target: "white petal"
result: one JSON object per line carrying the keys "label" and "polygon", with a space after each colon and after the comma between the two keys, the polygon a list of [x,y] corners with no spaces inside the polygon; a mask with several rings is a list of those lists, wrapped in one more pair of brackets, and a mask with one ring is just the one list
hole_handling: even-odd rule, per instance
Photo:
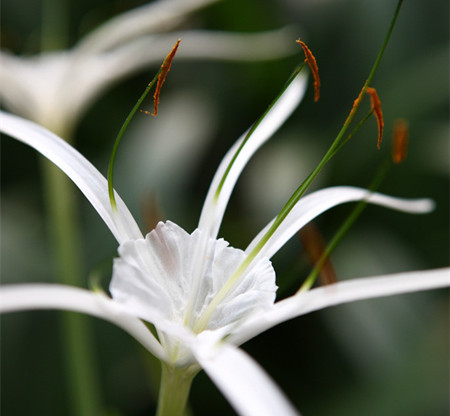
{"label": "white petal", "polygon": [[77,98],[73,97],[71,85],[72,79],[65,74],[73,67],[69,52],[49,52],[34,56],[26,57],[18,57],[5,52],[0,53],[0,85],[1,83],[0,95],[7,107],[23,116],[48,126],[55,123],[55,118],[59,123],[61,112],[65,112],[66,108],[61,108],[61,97],[71,96],[71,102],[78,106]]}
{"label": "white petal", "polygon": [[0,288],[0,313],[4,313],[38,309],[58,309],[83,313],[107,320],[122,328],[132,336],[159,359],[166,360],[167,356],[161,346],[145,325],[137,318],[128,314],[124,308],[112,300],[103,295],[92,292],[84,289],[61,285],[51,284],[24,284],[18,285],[4,286]]}
{"label": "white petal", "polygon": [[177,33],[178,37],[182,39],[182,43],[177,54],[177,59],[199,58],[237,61],[242,62],[249,61],[272,60],[281,58],[292,55],[298,50],[294,40],[296,35],[291,27],[267,31],[249,33],[193,30]]}
{"label": "white petal", "polygon": [[176,61],[184,59],[196,59],[244,61],[270,60],[277,59],[291,55],[297,50],[292,40],[295,36],[289,27],[265,32],[245,33],[197,30],[179,31],[175,33],[166,34],[150,35],[136,39],[116,49],[112,52],[100,55],[107,58],[104,75],[110,77],[110,70],[115,71],[119,74],[125,74],[155,64],[159,64],[169,51],[171,46],[179,39],[181,39],[181,45],[176,55]]}
{"label": "white petal", "polygon": [[231,345],[223,344],[217,347],[202,346],[193,350],[195,356],[200,364],[219,389],[229,401],[237,413],[242,416],[282,416],[298,415],[298,413],[279,388],[261,367],[249,356],[241,350]]}
{"label": "white petal", "polygon": [[116,193],[116,199],[118,210],[118,215],[112,211],[107,188],[107,181],[97,169],[76,150],[67,143],[49,131],[38,125],[22,118],[0,111],[0,131],[34,148],[48,158],[67,174],[85,195],[107,225],[119,243],[132,239],[142,238],[142,235],[133,217],[124,203]]}
{"label": "white petal", "polygon": [[395,295],[399,294],[432,289],[445,288],[450,286],[450,268],[409,272],[343,281],[332,285],[316,288],[307,292],[299,293],[282,301],[276,303],[274,309],[249,320],[239,327],[229,339],[233,343],[240,344],[282,322],[314,311],[340,304],[366,299]]}
{"label": "white petal", "polygon": [[272,108],[256,129],[238,156],[230,170],[224,184],[217,201],[215,199],[215,195],[219,185],[233,157],[246,135],[245,133],[232,147],[225,156],[218,168],[211,184],[204,204],[199,222],[199,229],[204,230],[209,234],[211,238],[216,238],[231,193],[240,174],[249,160],[259,147],[267,141],[281,126],[292,113],[300,102],[304,94],[306,87],[306,78],[302,73],[299,74]]}
{"label": "white petal", "polygon": [[91,54],[101,52],[109,49],[117,45],[151,32],[161,32],[170,30],[182,22],[187,14],[217,1],[218,0],[159,0],[118,15],[102,25],[79,42],[75,50],[79,54]]}
{"label": "white petal", "polygon": [[0,90],[0,97],[3,105],[13,111],[23,114],[29,115],[32,110],[34,103],[30,93],[22,82],[28,80],[29,78],[22,79],[23,74],[22,71],[22,62],[16,57],[4,51],[0,51],[0,84],[2,87]]}
{"label": "white petal", "polygon": [[[372,193],[366,189],[342,186],[323,189],[312,193],[300,199],[258,254],[257,258],[264,257],[271,258],[296,232],[313,219],[329,209],[343,203],[367,199],[368,203],[375,204],[410,213],[425,213],[431,211],[434,206],[433,202],[428,199],[419,199],[411,200],[392,197],[377,193]],[[256,237],[246,249],[246,253],[249,254],[256,245],[269,229],[274,220],[272,220]]]}

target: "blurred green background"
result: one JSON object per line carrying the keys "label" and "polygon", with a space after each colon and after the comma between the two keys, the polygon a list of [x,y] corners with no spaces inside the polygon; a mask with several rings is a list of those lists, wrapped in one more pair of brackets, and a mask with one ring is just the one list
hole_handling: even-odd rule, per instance
{"label": "blurred green background", "polygon": [[[382,102],[386,128],[382,151],[376,151],[376,124],[372,119],[327,167],[313,187],[340,185],[368,186],[389,149],[390,132],[395,118],[406,118],[411,128],[408,160],[391,170],[380,191],[402,197],[431,197],[437,202],[437,209],[429,215],[414,216],[369,206],[332,257],[339,279],[447,266],[449,253],[448,1],[408,0],[405,4],[374,82]],[[362,302],[336,307],[290,321],[250,341],[243,347],[265,368],[304,415],[448,415],[448,291],[444,290]],[[250,161],[233,195],[220,233],[232,246],[243,247],[273,217],[308,172],[315,166],[340,128],[377,55],[395,7],[392,1],[326,0],[224,0],[193,14],[184,26],[213,30],[253,32],[293,25],[317,57],[322,83],[321,100],[315,105],[311,86],[299,109],[268,144]],[[201,206],[215,168],[230,145],[263,112],[303,55],[268,62],[243,63],[202,60],[175,62],[162,93],[159,117],[137,116],[119,150],[115,186],[138,219],[145,218],[144,208],[156,197],[161,214],[190,232],[195,228]],[[41,311],[8,315],[1,318],[1,411],[4,416],[32,414],[71,415],[65,379],[58,311]],[[2,283],[55,281],[45,216],[37,152],[4,136],[1,143],[2,217]],[[155,404],[146,355],[127,334],[108,323],[88,317],[90,321],[103,400],[110,414],[153,415]],[[76,131],[75,146],[105,174],[112,145],[122,122],[157,69],[157,65],[114,86],[89,108]],[[2,47],[18,54],[39,53],[41,1],[2,0],[1,7]],[[80,193],[85,277],[104,260],[109,264],[116,251],[116,241]],[[108,18],[139,5],[144,1],[70,0],[70,19],[67,26],[69,45]],[[299,286],[308,271],[299,243],[295,238],[273,258],[281,295]],[[195,415],[233,415],[232,409],[203,372],[194,380],[190,403]],[[329,240],[351,209],[348,204],[324,214],[315,222]]]}

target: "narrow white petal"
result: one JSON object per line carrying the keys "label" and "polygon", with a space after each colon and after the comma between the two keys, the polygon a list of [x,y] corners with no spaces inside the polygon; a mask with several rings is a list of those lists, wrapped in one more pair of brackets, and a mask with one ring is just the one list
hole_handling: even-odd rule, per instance
{"label": "narrow white petal", "polygon": [[300,293],[276,303],[273,310],[250,319],[241,325],[228,340],[238,345],[280,323],[311,312],[336,305],[360,300],[394,295],[418,291],[450,287],[450,268],[418,271],[348,280],[331,285],[312,289],[307,292]]}
{"label": "narrow white petal", "polygon": [[224,344],[220,346],[207,348],[203,346],[194,350],[194,354],[200,364],[219,389],[229,401],[237,413],[242,416],[268,416],[281,415],[285,416],[298,415],[298,413],[279,388],[268,375],[253,359],[240,349],[228,344]]}
{"label": "narrow white petal", "polygon": [[[411,200],[392,197],[377,193],[372,193],[366,189],[342,186],[323,189],[312,193],[300,199],[282,223],[270,238],[258,254],[257,258],[264,257],[271,258],[293,235],[305,225],[319,215],[333,207],[344,203],[366,199],[368,203],[375,204],[410,213],[425,213],[431,211],[434,207],[433,201],[426,199],[419,199]],[[246,249],[246,253],[249,254],[256,245],[269,229],[274,220],[272,220],[256,237]]]}
{"label": "narrow white petal", "polygon": [[79,42],[76,48],[77,53],[84,54],[88,53],[91,54],[101,52],[109,49],[117,45],[151,32],[162,32],[170,30],[182,22],[187,14],[206,6],[218,0],[160,0],[131,10],[115,17],[106,22]]}
{"label": "narrow white petal", "polygon": [[92,292],[84,289],[61,285],[51,284],[24,284],[18,285],[4,286],[0,288],[0,313],[4,313],[40,309],[56,309],[83,313],[107,320],[122,328],[132,336],[159,359],[166,360],[167,356],[159,343],[144,324],[137,318],[128,314],[124,308],[117,303],[103,295]]}
{"label": "narrow white petal", "polygon": [[303,74],[299,74],[272,108],[256,129],[238,156],[230,170],[220,193],[217,202],[214,198],[219,185],[233,157],[246,135],[245,133],[232,147],[225,156],[218,168],[211,184],[204,204],[199,222],[199,229],[204,230],[209,234],[211,238],[216,238],[227,204],[238,177],[249,160],[259,147],[267,141],[281,126],[292,113],[300,102],[304,94],[306,87],[306,78]]}
{"label": "narrow white petal", "polygon": [[44,128],[32,122],[4,112],[0,112],[0,131],[36,149],[59,167],[82,191],[120,243],[132,239],[142,238],[142,234],[127,207],[116,193],[116,200],[119,214],[114,213],[111,208],[107,187],[107,181],[97,169],[76,150],[63,140]]}

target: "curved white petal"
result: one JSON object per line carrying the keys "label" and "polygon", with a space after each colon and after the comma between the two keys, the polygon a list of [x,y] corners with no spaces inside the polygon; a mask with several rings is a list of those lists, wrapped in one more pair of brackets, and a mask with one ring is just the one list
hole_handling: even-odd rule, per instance
{"label": "curved white petal", "polygon": [[360,300],[394,295],[418,291],[450,287],[450,268],[418,271],[348,280],[331,285],[312,289],[307,292],[302,292],[276,303],[272,310],[254,317],[245,322],[229,337],[229,341],[239,345],[244,342],[280,323],[311,312],[336,305]]}
{"label": "curved white petal", "polygon": [[98,170],[76,150],[63,140],[44,128],[32,122],[4,112],[0,112],[0,131],[34,148],[48,158],[67,174],[85,195],[109,228],[119,243],[132,239],[142,238],[142,234],[127,207],[116,193],[116,199],[118,210],[117,215],[113,212],[109,200],[106,180]]}
{"label": "curved white petal", "polygon": [[217,170],[209,189],[201,214],[198,228],[207,232],[211,238],[216,238],[229,199],[238,177],[249,160],[259,147],[267,141],[281,126],[292,113],[300,102],[304,94],[306,87],[306,78],[301,72],[290,85],[276,103],[271,109],[253,133],[235,160],[229,172],[217,200],[216,201],[215,195],[221,181],[233,157],[247,134],[245,134],[234,144],[224,157]]}
{"label": "curved white petal", "polygon": [[[353,187],[340,186],[323,189],[312,193],[300,199],[278,228],[263,247],[256,257],[265,257],[271,258],[296,232],[313,219],[334,206],[348,202],[357,201],[365,199],[370,203],[379,205],[410,213],[425,213],[431,211],[434,207],[433,201],[426,199],[419,199],[411,200],[392,197],[377,193],[372,193],[365,189]],[[254,239],[246,249],[248,255],[268,230],[275,220],[272,220]]]}
{"label": "curved white petal", "polygon": [[298,413],[279,388],[261,367],[248,355],[243,351],[229,344],[222,344],[218,346],[202,346],[194,350],[195,357],[208,375],[228,400],[239,415],[246,416],[268,416],[281,415],[285,416],[298,415]]}
{"label": "curved white petal", "polygon": [[144,324],[137,318],[128,314],[122,306],[103,295],[79,288],[54,284],[24,284],[18,285],[4,286],[0,288],[0,313],[4,313],[38,309],[55,309],[85,313],[111,322],[125,330],[158,358],[162,360],[167,360],[167,355],[159,343]]}
{"label": "curved white petal", "polygon": [[101,52],[109,49],[117,45],[151,32],[161,32],[170,30],[182,22],[187,14],[217,1],[218,0],[159,0],[146,5],[141,6],[121,14],[109,20],[80,41],[74,51],[80,54],[91,54]]}

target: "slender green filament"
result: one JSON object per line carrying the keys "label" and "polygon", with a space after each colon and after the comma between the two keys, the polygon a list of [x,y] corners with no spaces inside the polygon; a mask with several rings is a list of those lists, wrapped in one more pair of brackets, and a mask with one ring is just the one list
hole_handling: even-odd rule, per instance
{"label": "slender green filament", "polygon": [[[305,62],[302,62],[296,69],[275,98],[264,112],[251,127],[241,144],[234,154],[223,175],[215,193],[214,198],[214,202],[217,203],[219,197],[229,173],[238,156],[256,129],[264,119],[272,108],[278,101],[298,75],[304,67]],[[223,299],[232,287],[234,283],[241,275],[245,270],[251,261],[248,262],[248,257],[243,262],[212,301],[205,312],[195,324],[193,328],[194,332],[201,332],[206,326],[212,313],[214,312],[215,308]],[[187,325],[189,321],[190,311],[192,308],[192,299],[187,308],[187,312],[185,318],[185,324]]]}
{"label": "slender green filament", "polygon": [[118,134],[114,145],[109,163],[108,172],[108,190],[110,201],[111,206],[113,211],[117,211],[117,207],[114,193],[113,182],[113,174],[114,166],[117,150],[124,134],[127,128],[133,117],[138,110],[144,100],[157,80],[163,69],[162,67],[161,67],[150,83],[147,86],[141,96],[136,103],[128,115],[123,124]]}
{"label": "slender green filament", "polygon": [[[336,137],[325,155],[314,170],[310,173],[293,194],[282,209],[267,232],[265,233],[242,263],[238,267],[222,288],[213,299],[195,325],[194,331],[198,332],[204,329],[217,306],[221,303],[255,259],[262,249],[289,214],[300,199],[305,193],[315,178],[326,164],[367,120],[369,115],[366,116],[347,137],[345,136],[358,111],[363,98],[379,66],[382,57],[384,53],[396,22],[403,0],[399,0],[391,22],[380,50],[374,64],[355,104]],[[238,150],[224,175],[216,193],[216,199],[219,194],[228,173],[234,161],[249,137],[247,136]],[[266,111],[258,122],[258,124],[267,113]]]}

